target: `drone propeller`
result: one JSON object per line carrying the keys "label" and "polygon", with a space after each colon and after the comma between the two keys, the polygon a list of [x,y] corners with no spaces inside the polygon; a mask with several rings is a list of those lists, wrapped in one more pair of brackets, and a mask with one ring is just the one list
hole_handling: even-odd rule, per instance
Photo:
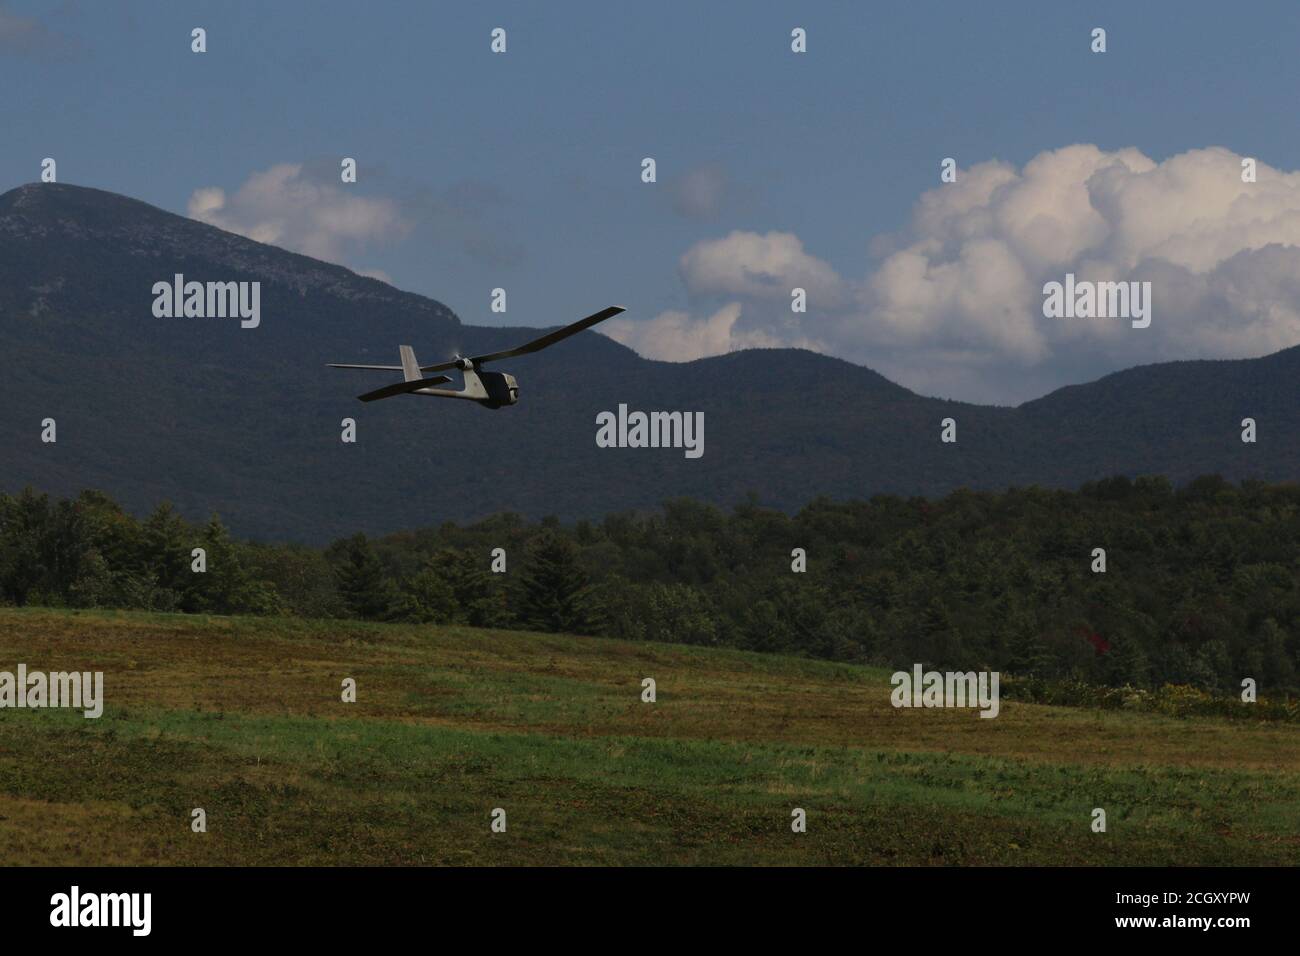
{"label": "drone propeller", "polygon": [[450,367],[459,367],[456,363],[461,360],[462,356],[460,349],[462,347],[458,344],[451,347],[445,352],[450,357],[444,361],[426,366],[420,366],[420,371],[424,372],[437,371],[443,370]]}

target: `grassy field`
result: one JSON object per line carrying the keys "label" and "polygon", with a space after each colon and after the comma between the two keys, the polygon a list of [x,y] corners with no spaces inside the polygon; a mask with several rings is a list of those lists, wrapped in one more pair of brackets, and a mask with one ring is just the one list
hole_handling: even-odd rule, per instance
{"label": "grassy field", "polygon": [[[0,669],[104,671],[105,713],[96,721],[65,710],[0,710],[0,864],[1300,864],[1300,731],[1293,725],[1050,707],[1004,700],[998,719],[979,719],[976,711],[893,709],[887,672],[830,663],[683,646],[452,628],[171,615],[0,609]],[[205,808],[209,832],[191,833],[190,810]],[[807,809],[808,833],[791,833],[793,807]],[[1092,808],[1107,810],[1108,833],[1091,832]],[[343,678],[357,680],[358,702],[340,702]],[[640,701],[643,677],[657,680],[657,703]],[[507,832],[491,833],[491,812],[507,812]]]}

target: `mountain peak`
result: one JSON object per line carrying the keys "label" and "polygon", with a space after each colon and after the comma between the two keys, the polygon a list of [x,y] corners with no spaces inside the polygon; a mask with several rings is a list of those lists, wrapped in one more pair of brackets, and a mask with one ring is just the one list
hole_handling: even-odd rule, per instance
{"label": "mountain peak", "polygon": [[106,236],[113,234],[127,221],[155,220],[160,225],[170,218],[184,222],[190,221],[138,200],[103,190],[65,184],[40,182],[24,184],[0,195],[0,233],[12,236],[33,238],[59,234],[75,237]]}
{"label": "mountain peak", "polygon": [[233,278],[233,274],[257,279],[298,295],[317,293],[373,307],[398,305],[436,320],[458,326],[459,320],[445,305],[414,293],[403,292],[376,279],[364,277],[343,266],[308,257],[256,241],[116,193],[89,187],[55,183],[28,183],[0,195],[0,241],[51,245],[64,255],[87,244],[112,249],[114,255],[157,264],[157,279],[171,278],[171,261],[179,271],[201,269],[206,273],[190,277],[202,280]]}

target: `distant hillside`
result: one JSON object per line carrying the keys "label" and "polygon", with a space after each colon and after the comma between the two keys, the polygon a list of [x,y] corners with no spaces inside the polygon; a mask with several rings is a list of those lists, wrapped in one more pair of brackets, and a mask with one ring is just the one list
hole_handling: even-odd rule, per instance
{"label": "distant hillside", "polygon": [[[730,505],[752,491],[765,503],[790,510],[821,494],[857,499],[879,492],[930,496],[961,487],[993,489],[1032,483],[1068,487],[1111,474],[1163,473],[1179,482],[1203,473],[1282,480],[1300,477],[1300,347],[1257,360],[1176,363],[1133,369],[1008,410],[920,397],[865,368],[805,351],[759,349],[679,365],[645,360],[601,335],[585,333],[552,350],[501,364],[521,381],[521,405],[494,413],[470,404],[414,397],[363,405],[354,396],[383,382],[382,375],[325,369],[326,361],[396,362],[396,345],[409,341],[425,364],[459,351],[486,351],[528,337],[526,330],[466,327],[441,303],[106,192],[53,184],[25,186],[0,196],[0,333],[6,360],[0,391],[0,490],[30,484],[61,494],[98,486],[137,511],[168,497],[192,517],[218,511],[243,535],[318,541],[357,530],[378,532],[506,511],[574,518],[654,505],[677,494]],[[597,449],[595,417],[621,403],[636,409],[705,411],[705,455],[689,461],[676,449]],[[262,281],[262,324],[246,331],[234,319],[160,319],[152,316],[152,284],[178,273],[202,281]],[[538,317],[559,325],[608,303],[575,300],[572,315]],[[1259,443],[1241,444],[1238,422],[1247,415],[1259,421]],[[939,422],[949,415],[958,421],[958,444],[940,444]],[[341,418],[358,421],[359,443],[339,441]],[[40,422],[57,419],[58,444],[41,444]]]}

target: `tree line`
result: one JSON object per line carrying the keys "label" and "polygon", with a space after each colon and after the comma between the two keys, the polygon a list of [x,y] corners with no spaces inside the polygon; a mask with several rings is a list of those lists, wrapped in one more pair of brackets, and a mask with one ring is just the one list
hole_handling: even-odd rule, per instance
{"label": "tree line", "polygon": [[[687,499],[668,501],[658,512],[617,514],[569,525],[504,513],[469,525],[448,524],[371,539],[359,533],[321,548],[237,540],[215,515],[203,524],[188,522],[165,503],[140,520],[95,490],[58,501],[30,489],[0,497],[0,603],[332,618],[538,630],[741,648],[900,667],[991,669],[1038,678],[1146,688],[1169,682],[1231,692],[1248,676],[1272,692],[1295,690],[1300,669],[1300,486],[1205,477],[1176,490],[1164,477],[1109,478],[1072,491],[1021,488],[999,493],[959,491],[938,500],[884,496],[846,503],[819,498],[792,516],[748,500],[728,511]],[[206,571],[193,571],[195,548],[204,549]],[[1097,571],[1096,548],[1105,549],[1106,571]],[[796,548],[806,554],[806,570],[797,571]]]}

